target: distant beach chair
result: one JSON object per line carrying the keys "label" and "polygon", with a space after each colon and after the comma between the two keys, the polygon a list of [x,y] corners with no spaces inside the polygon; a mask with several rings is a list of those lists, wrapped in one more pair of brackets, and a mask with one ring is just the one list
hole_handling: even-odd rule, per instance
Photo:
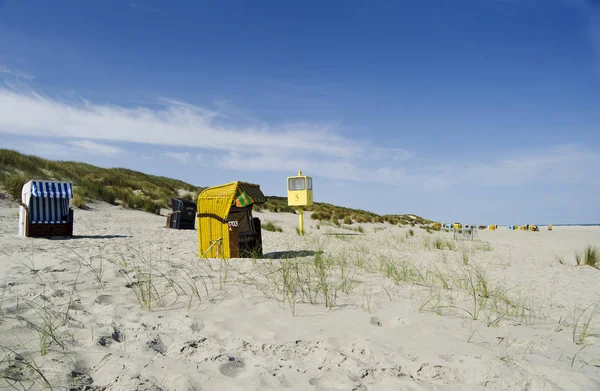
{"label": "distant beach chair", "polygon": [[24,185],[22,189],[22,197],[19,210],[19,236],[32,237],[55,237],[60,236],[69,237],[73,237],[73,210],[70,206],[70,199],[73,197],[72,182],[41,180],[31,180]]}
{"label": "distant beach chair", "polygon": [[185,200],[173,198],[171,199],[172,211],[168,213],[167,218],[166,228],[179,229],[195,229],[196,214],[197,208],[196,203]]}

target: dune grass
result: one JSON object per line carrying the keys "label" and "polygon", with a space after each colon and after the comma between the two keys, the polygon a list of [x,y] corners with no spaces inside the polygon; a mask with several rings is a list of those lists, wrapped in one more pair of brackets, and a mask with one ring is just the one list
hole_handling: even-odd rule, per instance
{"label": "dune grass", "polygon": [[[314,205],[305,207],[304,210],[311,213],[311,219],[319,221],[329,221],[339,226],[339,220],[348,225],[355,223],[382,223],[386,222],[393,225],[416,225],[431,224],[431,221],[416,215],[403,214],[385,215],[379,215],[375,213],[359,209],[347,208],[334,205],[327,203],[315,202]],[[296,213],[295,209],[288,206],[286,197],[268,196],[268,200],[265,204],[253,206],[255,211],[268,210],[272,212],[283,212]]]}
{"label": "dune grass", "polygon": [[189,194],[181,197],[177,194],[180,189],[197,194],[203,189],[181,181],[168,178],[150,175],[128,169],[120,168],[105,169],[87,164],[69,161],[54,161],[33,156],[21,154],[12,150],[0,149],[0,187],[8,194],[15,199],[20,199],[23,184],[32,179],[64,180],[73,181],[76,197],[77,207],[85,207],[85,200],[100,200],[113,204],[119,202],[123,205],[135,209],[139,209],[152,213],[159,213],[161,207],[167,207],[168,201],[172,198],[183,198],[194,201],[194,196]]}
{"label": "dune grass", "polygon": [[[118,204],[152,213],[160,213],[160,208],[167,208],[171,198],[181,198],[196,202],[197,195],[205,188],[174,179],[146,174],[123,168],[112,168],[106,169],[83,163],[68,161],[54,161],[31,155],[25,155],[12,150],[0,149],[0,192],[5,192],[16,200],[20,199],[23,184],[32,179],[65,180],[72,181],[77,199],[73,201],[75,207],[85,207],[86,200],[100,200],[113,204]],[[321,221],[330,221],[337,225],[342,221],[349,225],[353,223],[386,222],[395,225],[416,225],[431,224],[431,221],[415,215],[381,215],[363,210],[341,207],[326,203],[316,202],[313,206],[305,207],[305,211],[312,212],[311,219]],[[287,197],[268,196],[268,201],[264,204],[252,206],[255,211],[267,210],[273,212],[297,213],[295,209],[287,205]],[[185,195],[179,196],[179,190],[187,191]]]}
{"label": "dune grass", "polygon": [[589,245],[580,253],[576,253],[575,258],[576,258],[576,262],[578,266],[590,266],[595,268],[599,268],[600,256],[600,249],[595,246]]}
{"label": "dune grass", "polygon": [[600,337],[600,313],[600,302],[596,302],[582,309],[575,308],[573,312],[572,333],[573,342],[578,345],[586,345],[589,341],[590,337]]}
{"label": "dune grass", "polygon": [[272,232],[283,232],[283,228],[282,230],[281,226],[277,225],[270,221],[264,221],[266,222],[261,224],[261,228],[264,230]]}

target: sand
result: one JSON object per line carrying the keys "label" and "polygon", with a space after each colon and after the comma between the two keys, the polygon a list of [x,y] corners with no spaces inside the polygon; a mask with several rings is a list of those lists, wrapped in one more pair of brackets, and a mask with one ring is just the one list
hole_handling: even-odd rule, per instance
{"label": "sand", "polygon": [[[321,224],[307,218],[307,235],[296,235],[297,216],[289,214],[255,213],[263,222],[272,221],[283,228],[283,232],[263,232],[265,259],[199,260],[196,232],[165,229],[165,217],[99,203],[75,212],[75,238],[66,241],[17,237],[18,207],[3,200],[0,210],[1,361],[1,386],[12,384],[38,389],[49,384],[59,389],[94,390],[248,390],[252,389],[381,390],[600,390],[600,379],[600,321],[600,269],[576,265],[575,254],[590,244],[600,246],[600,227],[554,227],[554,231],[479,231],[476,242],[451,241],[451,234],[385,224],[360,224],[362,232]],[[300,276],[292,290],[283,290],[285,269]],[[319,281],[318,270],[329,273]],[[441,245],[453,248],[436,249],[435,240]],[[320,262],[329,266],[319,269],[313,266]]]}

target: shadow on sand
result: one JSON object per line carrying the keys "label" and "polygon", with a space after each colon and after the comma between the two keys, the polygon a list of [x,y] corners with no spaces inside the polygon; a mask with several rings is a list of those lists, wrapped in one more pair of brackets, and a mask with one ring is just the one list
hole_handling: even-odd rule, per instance
{"label": "shadow on sand", "polygon": [[132,236],[124,235],[75,235],[71,238],[67,237],[62,237],[59,239],[109,239],[124,238],[128,238]]}
{"label": "shadow on sand", "polygon": [[324,233],[321,235],[338,236],[362,236],[366,234],[362,233]]}
{"label": "shadow on sand", "polygon": [[290,251],[272,252],[263,254],[263,259],[282,259],[293,258],[313,256],[317,254],[322,252],[318,252],[307,250],[302,250],[298,251]]}

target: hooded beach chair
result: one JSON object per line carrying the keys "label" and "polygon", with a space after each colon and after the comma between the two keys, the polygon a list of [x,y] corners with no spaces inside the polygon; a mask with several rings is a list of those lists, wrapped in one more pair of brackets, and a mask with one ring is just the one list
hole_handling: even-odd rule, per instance
{"label": "hooded beach chair", "polygon": [[72,237],[73,233],[73,210],[70,206],[70,200],[73,196],[72,183],[68,182],[43,180],[31,180],[24,185],[22,189],[22,197],[19,210],[19,235],[29,237],[44,237],[65,236]]}
{"label": "hooded beach chair", "polygon": [[204,258],[244,258],[259,257],[263,256],[262,247],[262,233],[260,219],[252,216],[252,208],[254,204],[261,204],[267,201],[259,185],[237,181],[205,189],[198,195],[197,210],[197,222],[199,257]]}
{"label": "hooded beach chair", "polygon": [[197,208],[196,203],[185,200],[173,198],[171,201],[172,209],[173,211],[168,213],[166,227],[176,229],[195,229],[196,215]]}

